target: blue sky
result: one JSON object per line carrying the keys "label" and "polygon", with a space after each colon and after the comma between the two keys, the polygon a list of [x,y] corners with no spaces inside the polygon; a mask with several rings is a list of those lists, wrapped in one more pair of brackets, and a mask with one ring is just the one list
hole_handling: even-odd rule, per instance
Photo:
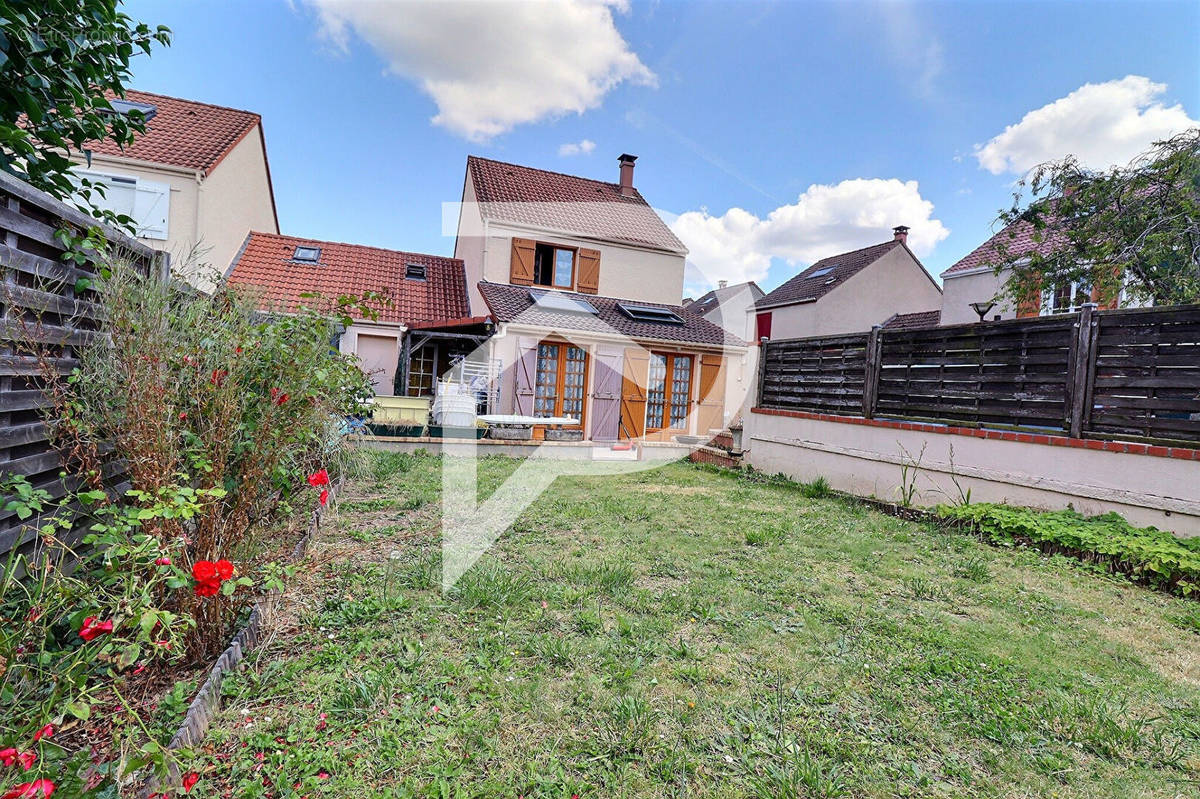
{"label": "blue sky", "polygon": [[884,240],[895,223],[913,226],[910,242],[935,275],[986,239],[1018,176],[1032,163],[1074,152],[1096,167],[1124,161],[1155,139],[1200,120],[1200,3],[965,2],[951,3],[668,2],[448,3],[294,2],[129,2],[126,10],[137,19],[173,28],[174,45],[136,63],[134,87],[261,112],[282,230],[292,234],[449,255],[454,241],[442,233],[442,203],[458,201],[468,153],[614,181],[620,152],[639,155],[635,183],[651,203],[664,211],[691,251],[689,293],[719,279],[755,278],[768,290],[816,258]]}

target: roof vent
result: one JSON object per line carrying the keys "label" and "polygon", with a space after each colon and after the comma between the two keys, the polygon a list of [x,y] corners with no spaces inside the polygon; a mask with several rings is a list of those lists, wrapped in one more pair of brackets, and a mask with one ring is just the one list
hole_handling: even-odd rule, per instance
{"label": "roof vent", "polygon": [[411,263],[406,263],[405,279],[412,280],[423,281],[427,280],[427,272],[425,264]]}
{"label": "roof vent", "polygon": [[315,263],[319,261],[321,250],[319,247],[309,246],[297,246],[294,251],[293,258],[294,261],[310,263]]}

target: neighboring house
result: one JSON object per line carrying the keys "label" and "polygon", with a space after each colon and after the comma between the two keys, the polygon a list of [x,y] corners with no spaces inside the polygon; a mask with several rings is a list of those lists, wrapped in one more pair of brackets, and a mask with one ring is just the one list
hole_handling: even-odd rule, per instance
{"label": "neighboring house", "polygon": [[110,140],[91,142],[85,152],[72,155],[77,175],[105,185],[105,196],[92,198],[99,206],[133,218],[139,239],[154,248],[169,252],[174,271],[200,289],[209,290],[251,230],[279,232],[261,117],[256,113],[144,92],[129,90],[124,100],[111,101],[120,114],[135,108],[149,117],[145,131],[124,149]]}
{"label": "neighboring house", "polygon": [[720,281],[717,288],[710,291],[694,300],[684,300],[684,307],[741,338],[748,338],[752,336],[752,331],[747,329],[746,321],[748,313],[752,312],[757,301],[766,295],[754,281],[729,286],[726,281]]}
{"label": "neighboring house", "polygon": [[367,292],[380,292],[388,301],[379,311],[379,319],[358,319],[340,335],[340,351],[357,355],[374,383],[377,395],[433,396],[437,377],[450,368],[455,354],[465,354],[486,337],[451,338],[451,347],[432,342],[406,375],[400,363],[404,336],[416,327],[426,332],[448,326],[482,325],[484,320],[468,320],[468,302],[462,262],[456,259],[266,233],[251,232],[227,271],[230,284],[249,286],[261,292],[260,307],[285,314],[318,301],[301,295],[312,292],[334,301],[343,296],[362,296]]}
{"label": "neighboring house", "polygon": [[897,314],[924,312],[942,307],[942,291],[906,244],[908,227],[900,226],[893,229],[893,240],[820,260],[757,301],[753,331],[755,339],[768,338],[778,339],[829,335],[865,331]]}
{"label": "neighboring house", "polygon": [[[943,301],[941,319],[942,325],[978,322],[981,318],[971,304],[994,302],[995,306],[985,314],[986,321],[1075,312],[1084,304],[1095,300],[1091,287],[1077,282],[1064,282],[1046,290],[1024,302],[1016,303],[1004,296],[1005,284],[1010,274],[1007,269],[997,274],[994,266],[1003,259],[1046,253],[1056,243],[1052,231],[1035,240],[1033,223],[1019,220],[1002,229],[941,274],[943,281]],[[1104,307],[1116,307],[1125,303],[1115,302]]]}
{"label": "neighboring house", "polygon": [[634,438],[668,439],[679,434],[704,434],[727,423],[726,396],[730,380],[745,386],[754,379],[746,370],[744,341],[681,305],[686,249],[633,186],[634,156],[621,155],[618,183],[611,183],[473,157],[468,159],[455,253],[463,262],[471,289],[472,314],[490,314],[498,329],[488,344],[488,359],[503,373],[496,411],[541,417],[580,418],[585,438],[598,441]]}
{"label": "neighboring house", "polygon": [[888,330],[912,330],[938,327],[940,323],[941,310],[934,310],[900,314],[895,314],[882,323],[882,328]]}

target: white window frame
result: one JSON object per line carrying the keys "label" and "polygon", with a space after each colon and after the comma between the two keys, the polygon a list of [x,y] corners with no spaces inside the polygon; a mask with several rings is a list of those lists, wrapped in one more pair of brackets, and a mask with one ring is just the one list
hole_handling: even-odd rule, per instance
{"label": "white window frame", "polygon": [[1083,303],[1075,302],[1079,299],[1081,286],[1089,287],[1084,303],[1091,302],[1091,288],[1086,280],[1075,280],[1070,282],[1070,293],[1071,301],[1069,306],[1064,308],[1058,308],[1054,306],[1054,302],[1057,288],[1053,287],[1042,291],[1040,312],[1040,316],[1062,315],[1080,311]]}

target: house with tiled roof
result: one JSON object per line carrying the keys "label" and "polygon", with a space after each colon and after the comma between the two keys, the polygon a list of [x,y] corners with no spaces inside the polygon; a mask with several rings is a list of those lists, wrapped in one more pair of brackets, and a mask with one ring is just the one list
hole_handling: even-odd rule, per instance
{"label": "house with tiled roof", "polygon": [[693,300],[685,300],[684,305],[692,312],[707,319],[726,330],[742,338],[753,339],[753,326],[747,324],[748,317],[753,321],[752,314],[758,300],[765,296],[765,292],[753,281],[730,285],[722,279],[717,287]]}
{"label": "house with tiled roof", "polygon": [[[1018,261],[1036,255],[1045,255],[1064,242],[1064,238],[1050,226],[1037,231],[1031,222],[1019,219],[1000,230],[942,273],[944,297],[940,324],[955,324],[981,321],[976,306],[982,309],[992,302],[984,317],[989,320],[1051,315],[1077,312],[1084,303],[1096,301],[1097,297],[1089,285],[1075,281],[1065,281],[1043,290],[1039,295],[1018,303],[1006,296],[1005,286],[1010,274],[1007,270],[996,271],[996,265],[1014,259]],[[1103,306],[1110,308],[1123,304],[1117,301]]]}
{"label": "house with tiled roof", "polygon": [[498,411],[525,417],[578,419],[582,437],[590,440],[643,439],[667,440],[682,435],[705,435],[724,426],[752,380],[744,339],[681,305],[687,250],[633,184],[635,155],[620,156],[617,182],[555,172],[471,156],[466,166],[454,256],[464,263],[473,315],[487,314],[496,326],[486,354],[499,373]]}
{"label": "house with tiled roof", "polygon": [[404,346],[415,330],[423,337],[443,328],[481,330],[486,320],[470,318],[463,262],[453,258],[253,231],[248,236],[227,270],[227,280],[256,294],[260,308],[277,313],[293,313],[302,306],[317,307],[324,300],[380,294],[381,301],[369,303],[376,313],[373,319],[362,316],[338,335],[340,351],[358,356],[379,394],[433,397],[438,376],[450,368],[456,354],[460,356],[486,338],[481,332],[471,337],[454,335],[455,348],[435,341],[413,369],[405,369]]}
{"label": "house with tiled roof", "polygon": [[912,314],[939,309],[942,304],[941,289],[907,245],[908,227],[896,226],[889,241],[821,259],[755,302],[755,338],[795,338],[841,334],[868,330],[900,314]]}
{"label": "house with tiled roof", "polygon": [[124,98],[110,100],[117,113],[141,112],[146,119],[146,131],[123,148],[111,140],[89,142],[81,152],[71,154],[77,177],[104,186],[103,198],[95,191],[90,199],[100,206],[132,218],[140,241],[169,253],[175,273],[204,290],[211,288],[251,230],[279,232],[261,117],[257,113],[130,89]]}

